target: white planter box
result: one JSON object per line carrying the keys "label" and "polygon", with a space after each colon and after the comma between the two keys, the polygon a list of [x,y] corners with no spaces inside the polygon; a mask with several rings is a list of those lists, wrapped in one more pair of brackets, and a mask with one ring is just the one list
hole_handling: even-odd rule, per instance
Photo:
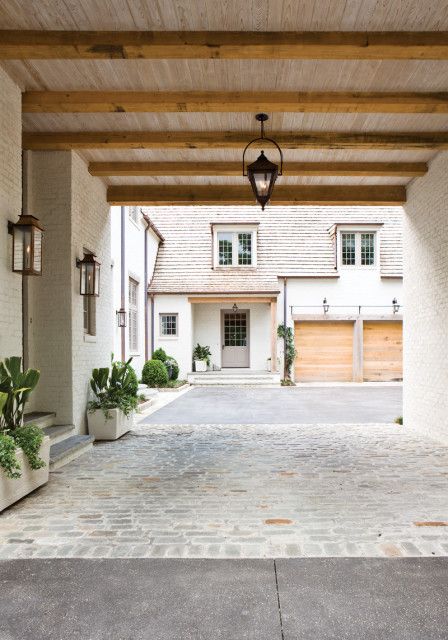
{"label": "white planter box", "polygon": [[196,372],[206,372],[207,370],[207,362],[204,360],[195,360],[194,363]]}
{"label": "white planter box", "polygon": [[3,470],[0,470],[0,512],[9,506],[44,484],[48,482],[49,476],[49,462],[50,438],[46,436],[43,440],[39,454],[44,461],[46,466],[37,470],[32,470],[23,451],[20,447],[16,450],[17,458],[21,467],[21,477],[17,479],[13,479],[7,478]]}
{"label": "white planter box", "polygon": [[111,409],[108,411],[109,417],[105,417],[103,410],[98,409],[93,412],[87,412],[88,422],[89,434],[94,436],[96,440],[116,440],[131,429],[134,425],[135,417],[135,413],[133,412],[127,416],[119,409]]}

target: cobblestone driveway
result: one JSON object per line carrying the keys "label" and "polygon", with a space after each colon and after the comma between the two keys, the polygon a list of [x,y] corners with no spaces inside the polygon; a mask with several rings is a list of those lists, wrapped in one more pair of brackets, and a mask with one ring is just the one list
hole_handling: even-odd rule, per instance
{"label": "cobblestone driveway", "polygon": [[0,558],[33,557],[210,557],[377,556],[448,555],[448,448],[408,433],[398,425],[288,425],[141,425],[118,442],[97,444],[93,452],[51,475],[50,483],[0,516]]}

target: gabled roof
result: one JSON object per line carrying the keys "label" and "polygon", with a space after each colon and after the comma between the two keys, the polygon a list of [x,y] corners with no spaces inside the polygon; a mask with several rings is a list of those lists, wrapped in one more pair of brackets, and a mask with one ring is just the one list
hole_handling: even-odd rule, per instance
{"label": "gabled roof", "polygon": [[[200,292],[223,293],[273,293],[279,290],[278,277],[333,277],[337,274],[335,270],[335,246],[331,231],[332,226],[338,224],[375,224],[382,225],[379,231],[381,240],[380,268],[382,277],[402,277],[402,209],[398,207],[269,207],[263,212],[257,207],[204,207],[145,207],[145,212],[163,235],[165,242],[160,245],[153,278],[149,290],[155,293],[196,293]],[[259,223],[258,230],[257,269],[212,269],[212,224],[227,223],[236,225],[240,222],[251,224]]]}

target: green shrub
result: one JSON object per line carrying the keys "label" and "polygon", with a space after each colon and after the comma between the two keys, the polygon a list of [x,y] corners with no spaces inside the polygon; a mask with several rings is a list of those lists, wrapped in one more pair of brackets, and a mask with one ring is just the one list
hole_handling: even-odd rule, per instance
{"label": "green shrub", "polygon": [[403,418],[404,417],[400,416],[396,418],[394,422],[399,425],[403,425]]}
{"label": "green shrub", "polygon": [[177,361],[173,358],[169,356],[168,356],[166,361],[164,363],[167,369],[169,377],[169,380],[174,381],[178,379],[179,373],[179,367]]}
{"label": "green shrub", "polygon": [[146,362],[143,368],[142,375],[142,382],[150,387],[161,387],[165,386],[168,382],[168,372],[166,367],[164,363],[159,360],[154,360],[154,359]]}
{"label": "green shrub", "polygon": [[160,348],[156,350],[155,350],[152,356],[152,360],[158,360],[164,363],[165,363],[168,357],[165,351],[161,348]]}
{"label": "green shrub", "polygon": [[16,448],[17,446],[13,437],[5,432],[0,432],[0,466],[3,470],[7,478],[19,478],[21,475],[19,462],[16,456]]}

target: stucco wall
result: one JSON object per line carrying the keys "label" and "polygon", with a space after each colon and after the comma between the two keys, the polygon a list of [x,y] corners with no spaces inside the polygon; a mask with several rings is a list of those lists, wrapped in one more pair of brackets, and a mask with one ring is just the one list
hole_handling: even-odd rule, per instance
{"label": "stucco wall", "polygon": [[[191,371],[193,340],[192,306],[188,301],[188,296],[174,295],[161,295],[154,298],[154,336],[155,348],[163,348],[168,354],[176,359],[179,365],[181,378],[185,378],[187,373]],[[178,313],[178,336],[174,337],[160,337],[159,316],[160,313]]]}
{"label": "stucco wall", "polygon": [[405,212],[404,237],[404,296],[406,308],[404,327],[404,426],[448,442],[448,292],[448,152],[442,152],[433,160],[425,177],[416,180],[408,190]]}
{"label": "stucco wall", "polygon": [[[85,163],[78,155],[71,152],[34,152],[31,159],[30,203],[45,228],[43,252],[43,276],[30,281],[29,304],[29,364],[41,370],[41,380],[35,392],[31,408],[56,411],[58,423],[73,423],[79,433],[86,430],[86,403],[88,399],[88,383],[92,368],[108,365],[113,346],[113,316],[110,244],[110,218],[104,183],[89,174]],[[79,292],[79,270],[76,266],[76,258],[82,258],[84,249],[94,252],[101,263],[101,295],[96,300],[96,337],[85,336],[83,325],[83,299]]]}
{"label": "stucco wall", "polygon": [[11,260],[12,237],[7,234],[7,224],[8,220],[16,222],[21,211],[21,136],[22,132],[21,95],[20,90],[4,71],[0,68],[0,310],[0,359],[14,355],[22,356],[22,319],[21,304],[22,279],[20,275],[12,273]]}

